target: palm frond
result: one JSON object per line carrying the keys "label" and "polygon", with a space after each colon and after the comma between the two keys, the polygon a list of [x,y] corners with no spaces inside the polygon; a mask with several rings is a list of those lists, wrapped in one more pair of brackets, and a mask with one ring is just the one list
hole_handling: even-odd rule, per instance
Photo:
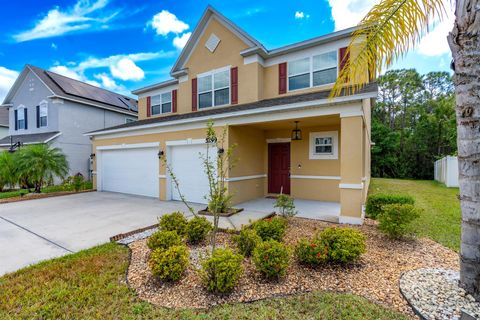
{"label": "palm frond", "polygon": [[369,82],[375,79],[376,75],[381,73],[384,68],[388,68],[394,62],[412,49],[427,32],[430,24],[437,19],[442,20],[445,16],[444,0],[381,0],[380,4],[375,5],[359,24],[357,29],[353,34],[345,56],[344,67],[340,70],[338,78],[331,92],[331,98],[341,95],[342,90],[347,90],[349,94],[353,94]]}

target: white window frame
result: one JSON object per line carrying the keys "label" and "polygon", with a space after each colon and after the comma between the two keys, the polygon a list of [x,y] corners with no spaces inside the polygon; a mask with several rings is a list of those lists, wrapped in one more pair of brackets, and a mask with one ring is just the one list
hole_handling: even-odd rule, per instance
{"label": "white window frame", "polygon": [[[150,97],[151,101],[153,100],[153,97],[159,96],[159,100],[160,102],[158,106],[160,107],[159,112],[160,113],[154,113],[153,110],[154,105],[151,102],[150,110],[150,112],[151,116],[155,116],[164,114],[168,114],[173,112],[173,97],[172,90],[168,90],[170,91],[159,92],[159,93],[152,96]],[[170,111],[168,112],[163,112],[162,108],[163,104],[167,104],[165,103],[170,103],[171,105]],[[170,95],[170,101],[168,102],[163,102],[162,95],[166,94],[169,93]]]}
{"label": "white window frame", "polygon": [[[48,102],[44,100],[40,102],[39,107],[39,126],[40,128],[47,127],[48,125]],[[42,125],[41,116],[42,112],[42,108],[45,108],[46,110],[46,121],[45,125]]]}
{"label": "white window frame", "polygon": [[[24,110],[27,108],[23,105],[21,105],[16,109],[17,113],[17,120],[16,118],[17,123],[15,125],[17,128],[17,130],[26,130],[25,127],[25,115]],[[20,118],[20,114],[22,117],[24,122],[23,123],[23,127],[21,128],[19,124]]]}
{"label": "white window frame", "polygon": [[[334,160],[338,159],[338,147],[339,143],[338,136],[338,131],[325,131],[321,132],[310,132],[309,137],[309,160]],[[315,148],[315,138],[325,138],[330,136],[332,139],[332,153],[328,154],[320,154],[316,153]]]}
{"label": "white window frame", "polygon": [[[197,110],[209,109],[212,108],[225,106],[231,104],[231,75],[229,71],[228,75],[228,86],[223,87],[219,88],[214,88],[214,78],[215,74],[231,70],[231,66],[226,66],[221,68],[212,70],[201,74],[197,74]],[[228,88],[229,96],[228,103],[220,105],[215,105],[215,91],[224,89]],[[207,76],[211,76],[211,90],[200,91],[198,88],[199,79]],[[200,94],[208,93],[206,92],[211,92],[212,96],[212,106],[208,107],[204,107],[200,108]]]}
{"label": "white window frame", "polygon": [[[337,63],[337,73],[336,78],[338,78],[339,72],[339,65],[338,67],[339,59],[339,49],[334,49],[336,50],[332,50],[317,52],[308,56],[301,57],[297,57],[293,59],[287,61],[287,88],[288,92],[293,92],[313,88],[323,87],[328,86],[335,82],[313,86],[313,73],[317,71],[324,70],[326,69],[319,69],[313,70],[313,57],[332,52],[336,51]],[[290,89],[290,83],[289,81],[290,77],[298,76],[306,73],[301,73],[290,75],[289,74],[290,63],[300,60],[306,59],[304,58],[309,58],[309,86],[307,87],[296,89]]]}

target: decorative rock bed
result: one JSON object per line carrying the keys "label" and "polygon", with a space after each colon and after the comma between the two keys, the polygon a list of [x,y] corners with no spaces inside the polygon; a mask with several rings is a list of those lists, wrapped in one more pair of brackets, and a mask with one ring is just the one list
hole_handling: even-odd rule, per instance
{"label": "decorative rock bed", "polygon": [[[127,277],[130,286],[135,289],[140,298],[159,306],[178,308],[206,308],[224,303],[247,302],[272,297],[318,290],[353,293],[402,312],[411,317],[416,317],[399,290],[399,279],[404,272],[420,268],[442,268],[458,270],[458,254],[429,239],[421,239],[406,242],[390,240],[378,231],[373,221],[367,220],[366,224],[356,227],[367,236],[367,250],[358,263],[348,266],[327,265],[316,269],[309,268],[298,264],[294,258],[288,269],[286,277],[277,282],[264,280],[256,271],[250,259],[245,257],[244,266],[245,271],[234,291],[228,295],[213,295],[204,290],[194,266],[198,266],[198,257],[209,251],[209,245],[205,243],[195,246],[190,246],[191,254],[191,264],[180,281],[173,284],[162,282],[153,277],[148,267],[149,250],[145,239],[129,243],[132,255]],[[313,236],[317,231],[336,224],[299,218],[291,218],[284,241],[287,245],[294,246],[300,238]],[[230,233],[218,233],[218,246],[235,247]]]}
{"label": "decorative rock bed", "polygon": [[470,315],[476,319],[480,319],[480,303],[475,301],[473,297],[465,292],[465,290],[459,287],[459,273],[453,270],[439,269],[429,269],[426,268],[409,271],[403,274],[400,280],[400,288],[403,295],[421,317],[425,319],[439,319],[460,319],[462,311],[466,311]]}

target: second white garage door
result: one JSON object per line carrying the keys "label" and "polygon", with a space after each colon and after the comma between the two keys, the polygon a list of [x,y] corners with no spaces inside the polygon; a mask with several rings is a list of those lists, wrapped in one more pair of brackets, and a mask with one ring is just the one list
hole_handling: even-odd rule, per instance
{"label": "second white garage door", "polygon": [[[179,183],[181,192],[187,201],[197,203],[205,203],[207,202],[205,197],[209,191],[208,178],[204,171],[203,162],[200,157],[200,153],[205,155],[206,149],[206,144],[191,144],[189,145],[185,145],[171,146],[169,151],[170,153],[170,163],[173,171]],[[171,192],[171,196],[173,200],[181,200],[176,188],[172,185],[170,188]],[[214,161],[217,153],[215,148],[211,148],[210,151],[213,156],[211,159]]]}
{"label": "second white garage door", "polygon": [[158,147],[149,147],[147,148],[133,148],[106,150],[101,151],[101,170],[98,174],[102,184],[101,191],[107,191],[154,197],[159,197],[159,170]]}

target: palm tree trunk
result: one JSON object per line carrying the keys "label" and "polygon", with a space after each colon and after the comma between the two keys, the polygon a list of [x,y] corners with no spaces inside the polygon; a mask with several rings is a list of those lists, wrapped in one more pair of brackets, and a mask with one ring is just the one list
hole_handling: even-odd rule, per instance
{"label": "palm tree trunk", "polygon": [[480,38],[480,0],[456,0],[456,19],[454,27],[449,36],[449,42],[452,52],[454,63],[454,80],[456,96],[457,133],[458,150],[460,197],[462,216],[462,238],[460,258],[460,281],[462,286],[478,300],[480,300]]}

